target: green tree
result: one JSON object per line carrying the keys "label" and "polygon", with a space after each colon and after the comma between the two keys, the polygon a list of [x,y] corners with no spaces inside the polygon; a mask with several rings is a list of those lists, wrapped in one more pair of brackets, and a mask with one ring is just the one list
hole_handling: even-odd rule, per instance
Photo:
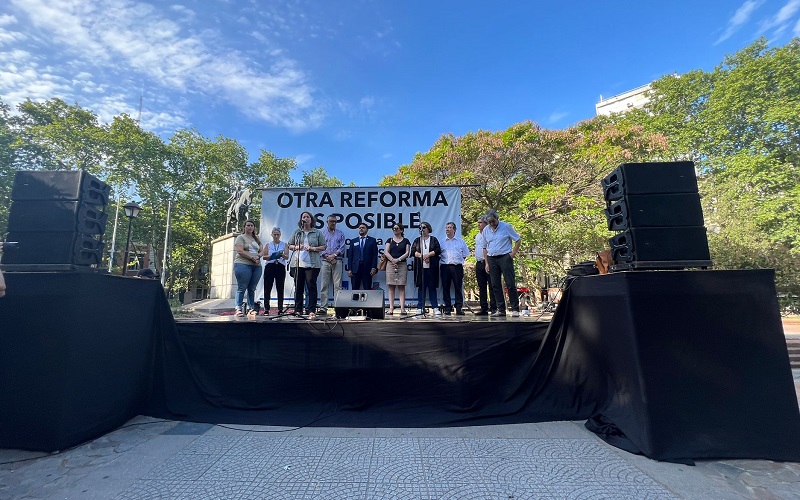
{"label": "green tree", "polygon": [[763,38],[727,58],[711,72],[696,70],[680,76],[666,76],[653,83],[649,103],[643,111],[616,118],[642,124],[647,130],[663,134],[669,138],[668,158],[693,159],[697,165],[712,258],[717,268],[739,269],[758,267],[776,267],[779,290],[800,293],[800,176],[800,62],[800,39],[796,38],[783,47],[770,48]]}

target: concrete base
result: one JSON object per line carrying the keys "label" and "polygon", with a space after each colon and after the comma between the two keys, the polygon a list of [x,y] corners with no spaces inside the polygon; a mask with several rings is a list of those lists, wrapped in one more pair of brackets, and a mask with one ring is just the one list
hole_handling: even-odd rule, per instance
{"label": "concrete base", "polygon": [[181,309],[189,312],[210,313],[219,313],[227,311],[231,311],[235,309],[235,299],[231,298],[227,299],[207,299],[200,301],[181,307]]}

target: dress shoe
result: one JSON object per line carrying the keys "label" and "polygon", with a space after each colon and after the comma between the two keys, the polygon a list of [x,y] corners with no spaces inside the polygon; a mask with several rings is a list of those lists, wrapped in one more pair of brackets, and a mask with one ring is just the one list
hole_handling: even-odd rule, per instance
{"label": "dress shoe", "polygon": [[456,315],[464,316],[465,314],[462,309],[458,308],[456,310]]}

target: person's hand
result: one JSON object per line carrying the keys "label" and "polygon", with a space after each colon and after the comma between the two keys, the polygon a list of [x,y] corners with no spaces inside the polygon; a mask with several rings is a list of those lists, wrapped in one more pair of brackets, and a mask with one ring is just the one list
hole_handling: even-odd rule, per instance
{"label": "person's hand", "polygon": [[2,272],[1,270],[0,273],[0,298],[4,297],[6,293],[6,286]]}
{"label": "person's hand", "polygon": [[347,273],[349,277],[352,277],[352,271],[350,270],[348,270]]}
{"label": "person's hand", "polygon": [[374,276],[377,272],[377,269],[376,268],[372,268],[370,271],[370,274]]}

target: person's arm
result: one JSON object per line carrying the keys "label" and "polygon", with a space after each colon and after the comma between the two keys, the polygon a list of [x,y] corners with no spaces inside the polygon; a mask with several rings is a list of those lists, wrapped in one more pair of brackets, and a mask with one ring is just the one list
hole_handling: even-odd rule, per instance
{"label": "person's arm", "polygon": [[375,242],[371,245],[374,249],[373,255],[371,260],[372,260],[371,270],[370,271],[371,275],[377,274],[378,257],[379,253],[377,244],[377,240],[373,238],[372,241]]}
{"label": "person's arm", "polygon": [[401,262],[405,260],[410,256],[411,252],[411,248],[410,243],[407,243],[406,246],[404,254],[398,259],[397,258],[398,262]]}
{"label": "person's arm", "polygon": [[238,255],[243,258],[258,263],[260,258],[258,254],[252,255],[248,251],[244,250],[244,240],[240,240],[243,242],[238,242],[238,238],[236,243],[235,248]]}
{"label": "person's arm", "polygon": [[519,251],[519,249],[521,245],[521,238],[520,238],[515,242],[510,256],[513,258],[516,256]]}
{"label": "person's arm", "polygon": [[343,233],[337,229],[338,233],[338,246],[335,250],[334,258],[338,258],[345,259],[345,253],[346,247],[345,238]]}
{"label": "person's arm", "polygon": [[5,296],[6,292],[6,285],[2,271],[1,269],[0,272],[0,298]]}

